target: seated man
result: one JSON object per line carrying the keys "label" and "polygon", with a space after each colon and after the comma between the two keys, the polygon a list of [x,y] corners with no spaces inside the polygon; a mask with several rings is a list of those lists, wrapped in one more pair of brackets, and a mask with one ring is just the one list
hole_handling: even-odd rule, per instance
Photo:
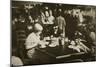
{"label": "seated man", "polygon": [[33,59],[37,57],[36,51],[35,48],[40,45],[46,47],[44,45],[47,43],[40,40],[40,35],[43,29],[43,28],[40,24],[36,23],[34,26],[34,32],[30,33],[27,38],[26,41],[25,46],[27,50],[27,54],[28,58]]}

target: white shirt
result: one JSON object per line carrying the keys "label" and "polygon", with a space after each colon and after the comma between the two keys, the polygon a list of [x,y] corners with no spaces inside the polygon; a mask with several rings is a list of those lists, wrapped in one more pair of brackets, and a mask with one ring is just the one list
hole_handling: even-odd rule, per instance
{"label": "white shirt", "polygon": [[56,19],[52,16],[51,16],[49,17],[48,18],[49,24],[54,24],[54,19]]}
{"label": "white shirt", "polygon": [[26,44],[25,42],[26,49],[29,49],[34,47],[37,46],[40,41],[40,36],[38,36],[33,32],[30,34],[29,35],[26,40]]}

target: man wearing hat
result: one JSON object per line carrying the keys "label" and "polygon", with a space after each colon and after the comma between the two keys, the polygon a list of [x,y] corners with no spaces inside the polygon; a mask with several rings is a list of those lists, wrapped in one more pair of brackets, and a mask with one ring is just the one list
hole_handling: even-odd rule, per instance
{"label": "man wearing hat", "polygon": [[[36,58],[40,58],[38,56],[38,52],[36,51],[36,47],[39,45],[45,45],[47,43],[45,42],[40,40],[40,35],[43,29],[43,28],[40,24],[36,23],[35,25],[34,23],[34,32],[30,33],[26,39],[25,48],[26,46],[27,54],[28,58],[32,60],[33,63],[39,63],[35,61],[38,59]],[[33,62],[34,61],[36,62]]]}

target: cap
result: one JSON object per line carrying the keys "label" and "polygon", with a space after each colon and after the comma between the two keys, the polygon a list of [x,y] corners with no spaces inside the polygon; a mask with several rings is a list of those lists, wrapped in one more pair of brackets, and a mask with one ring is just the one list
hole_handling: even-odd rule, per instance
{"label": "cap", "polygon": [[42,31],[43,29],[43,27],[38,23],[37,22],[34,26],[34,30],[37,31]]}

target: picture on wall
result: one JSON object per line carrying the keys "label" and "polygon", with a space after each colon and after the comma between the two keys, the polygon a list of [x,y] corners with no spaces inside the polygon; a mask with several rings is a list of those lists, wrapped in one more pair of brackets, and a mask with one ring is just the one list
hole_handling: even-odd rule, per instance
{"label": "picture on wall", "polygon": [[25,66],[36,65],[53,64],[66,63],[85,62],[89,62],[96,61],[96,6],[94,5],[87,5],[75,4],[57,3],[42,2],[30,1],[22,0],[24,1],[18,0],[12,0],[11,3],[11,66]]}

